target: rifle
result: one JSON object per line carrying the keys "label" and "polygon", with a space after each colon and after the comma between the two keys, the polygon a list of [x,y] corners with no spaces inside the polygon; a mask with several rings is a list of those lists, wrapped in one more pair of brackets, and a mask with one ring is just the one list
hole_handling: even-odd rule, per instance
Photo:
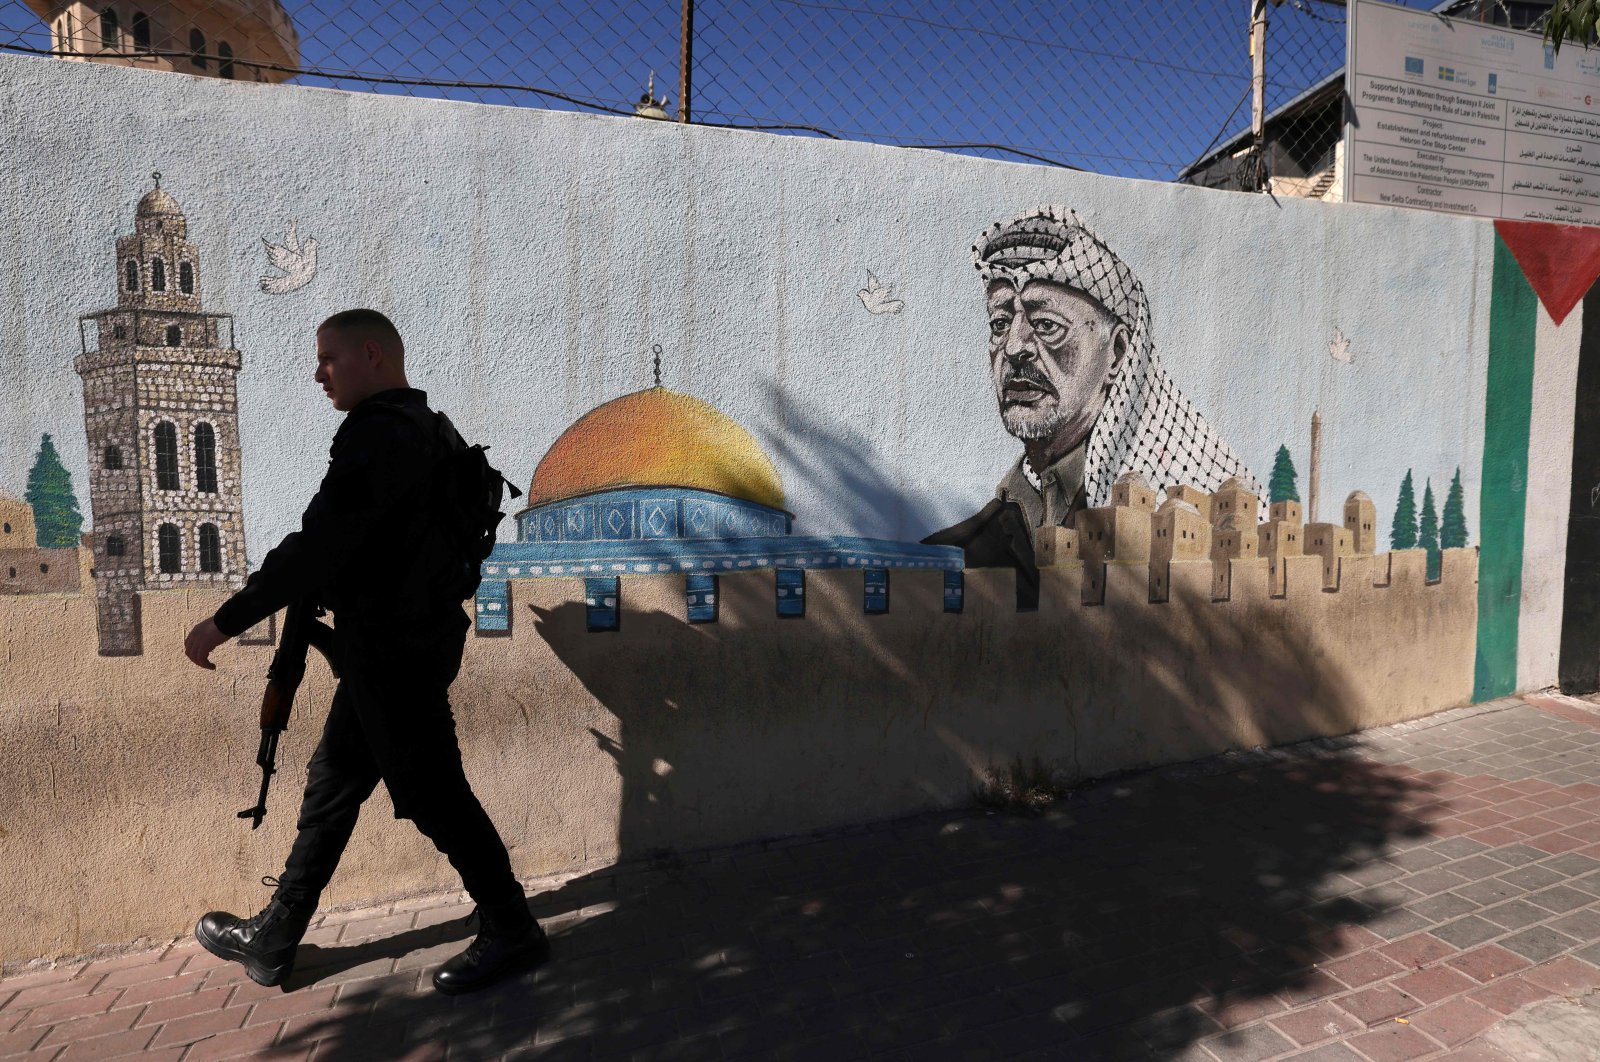
{"label": "rifle", "polygon": [[324,656],[337,677],[333,661],[333,629],[319,619],[325,612],[309,598],[291,604],[286,608],[282,635],[267,673],[267,684],[263,693],[260,714],[261,737],[256,762],[263,772],[257,804],[237,813],[237,817],[253,819],[252,829],[258,829],[266,813],[266,800],[271,778],[276,771],[275,761],[279,737],[286,728],[297,691],[304,677],[309,649],[314,647]]}

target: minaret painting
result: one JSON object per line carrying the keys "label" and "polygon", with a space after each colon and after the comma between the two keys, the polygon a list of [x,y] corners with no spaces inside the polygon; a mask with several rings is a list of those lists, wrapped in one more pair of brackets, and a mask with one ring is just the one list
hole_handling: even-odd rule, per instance
{"label": "minaret painting", "polygon": [[155,173],[155,187],[138,202],[133,232],[116,240],[117,306],[80,318],[82,351],[73,365],[83,381],[100,653],[112,657],[143,652],[137,592],[148,589],[231,588],[242,585],[245,573],[236,380],[242,357],[233,344],[232,317],[203,311],[200,253],[188,238],[187,219]]}

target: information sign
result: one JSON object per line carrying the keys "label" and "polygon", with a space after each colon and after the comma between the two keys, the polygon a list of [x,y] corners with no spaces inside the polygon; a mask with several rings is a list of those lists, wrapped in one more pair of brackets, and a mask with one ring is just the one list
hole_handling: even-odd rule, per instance
{"label": "information sign", "polygon": [[1346,91],[1351,104],[1345,142],[1346,201],[1413,207],[1489,217],[1600,225],[1600,52],[1570,42],[1557,53],[1538,36],[1369,0],[1350,0]]}

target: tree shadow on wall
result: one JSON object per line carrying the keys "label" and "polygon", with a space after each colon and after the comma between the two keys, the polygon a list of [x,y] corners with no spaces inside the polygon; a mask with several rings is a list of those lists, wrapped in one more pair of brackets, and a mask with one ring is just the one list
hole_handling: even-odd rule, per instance
{"label": "tree shadow on wall", "polygon": [[[1432,799],[1427,786],[1353,755],[1351,739],[1318,743],[1283,756],[1248,753],[1091,784],[1042,817],[974,812],[969,794],[984,772],[1038,749],[1079,782],[1099,759],[1138,765],[1140,747],[1171,760],[1238,746],[1242,732],[1279,742],[1355,729],[1360,697],[1348,674],[1289,624],[1253,625],[1203,599],[1116,610],[1045,598],[1038,613],[1014,614],[1009,580],[971,580],[965,614],[943,615],[936,593],[896,593],[892,615],[923,609],[913,624],[860,616],[860,598],[810,601],[807,618],[776,623],[772,593],[724,593],[720,623],[689,626],[678,611],[626,612],[621,635],[589,634],[581,601],[533,612],[540,637],[616,720],[615,736],[590,731],[621,776],[617,864],[530,899],[555,946],[548,966],[479,995],[420,1003],[377,982],[350,995],[363,1018],[331,1017],[299,1027],[289,1047],[320,1041],[318,1059],[389,1057],[426,1039],[448,1039],[453,1057],[821,1057],[899,1051],[902,1057],[999,1058],[1041,1049],[1076,1058],[1169,1057],[1223,1026],[1318,991],[1327,975],[1316,968],[1372,939],[1410,933],[1416,919],[1379,886],[1362,889],[1363,865],[1429,840],[1417,813]],[[333,969],[465,938],[466,927],[454,923],[336,952]],[[814,436],[806,444],[834,467],[862,469],[871,462],[849,443]],[[769,832],[789,838],[715,850],[718,830],[732,836]],[[886,824],[858,824],[919,808],[934,809]]]}

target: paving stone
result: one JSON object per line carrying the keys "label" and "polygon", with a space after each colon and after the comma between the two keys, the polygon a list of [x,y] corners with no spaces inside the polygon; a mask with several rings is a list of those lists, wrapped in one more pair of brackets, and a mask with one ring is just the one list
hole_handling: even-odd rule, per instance
{"label": "paving stone", "polygon": [[1213,1054],[1221,1062],[1257,1062],[1282,1054],[1298,1045],[1268,1025],[1260,1024],[1240,1029],[1230,1030],[1202,1042],[1202,1046]]}
{"label": "paving stone", "polygon": [[1408,910],[1426,919],[1435,925],[1452,920],[1480,909],[1482,905],[1450,893],[1444,893],[1409,905]]}
{"label": "paving stone", "polygon": [[1465,1042],[1495,1023],[1501,1017],[1498,1012],[1468,998],[1462,996],[1409,1016],[1411,1025],[1447,1046],[1454,1046]]}
{"label": "paving stone", "polygon": [[1271,1019],[1271,1024],[1300,1045],[1311,1044],[1364,1030],[1366,1025],[1333,1003],[1323,1002],[1309,1008]]}
{"label": "paving stone", "polygon": [[1424,1004],[1431,1004],[1479,987],[1477,981],[1446,965],[1442,964],[1401,977],[1394,982],[1394,987]]}
{"label": "paving stone", "polygon": [[1546,927],[1538,926],[1505,938],[1498,942],[1504,947],[1536,963],[1545,961],[1575,946],[1577,941]]}
{"label": "paving stone", "polygon": [[1510,900],[1481,910],[1477,916],[1509,930],[1521,929],[1550,918],[1552,913],[1522,900]]}
{"label": "paving stone", "polygon": [[1424,1003],[1389,985],[1381,985],[1376,987],[1358,991],[1336,999],[1337,1005],[1348,1012],[1368,1027],[1408,1013],[1421,1007]]}
{"label": "paving stone", "polygon": [[1438,1052],[1438,1044],[1410,1026],[1391,1022],[1371,1032],[1352,1038],[1348,1043],[1373,1062],[1404,1062]]}
{"label": "paving stone", "polygon": [[1476,902],[1487,907],[1524,894],[1524,890],[1502,879],[1490,877],[1463,885],[1453,890],[1454,894]]}
{"label": "paving stone", "polygon": [[1537,892],[1528,893],[1525,898],[1532,903],[1556,913],[1564,913],[1594,903],[1594,898],[1579,890],[1564,886],[1557,886]]}
{"label": "paving stone", "polygon": [[1600,860],[1596,860],[1580,854],[1568,853],[1545,861],[1541,866],[1546,869],[1570,877],[1578,877],[1600,869]]}
{"label": "paving stone", "polygon": [[1565,935],[1584,943],[1600,940],[1600,909],[1589,907],[1548,922],[1549,927]]}
{"label": "paving stone", "polygon": [[1405,967],[1418,968],[1456,955],[1458,951],[1455,947],[1428,933],[1418,933],[1378,948],[1380,953]]}
{"label": "paving stone", "polygon": [[1502,928],[1476,916],[1470,915],[1430,930],[1434,935],[1460,948],[1465,949],[1498,937],[1504,932]]}
{"label": "paving stone", "polygon": [[1322,966],[1322,970],[1353,989],[1386,979],[1405,969],[1400,964],[1376,952],[1370,952],[1354,955]]}
{"label": "paving stone", "polygon": [[1565,995],[1578,995],[1591,989],[1600,988],[1600,970],[1587,962],[1568,956],[1555,961],[1532,968],[1521,975],[1528,982],[1548,989],[1553,993]]}
{"label": "paving stone", "polygon": [[1530,982],[1522,974],[1512,974],[1467,992],[1468,997],[1503,1015],[1514,1013],[1522,1007],[1546,998],[1554,993]]}
{"label": "paving stone", "polygon": [[1447,961],[1448,965],[1465,973],[1480,982],[1487,982],[1524,969],[1531,965],[1529,960],[1496,944],[1473,949]]}

